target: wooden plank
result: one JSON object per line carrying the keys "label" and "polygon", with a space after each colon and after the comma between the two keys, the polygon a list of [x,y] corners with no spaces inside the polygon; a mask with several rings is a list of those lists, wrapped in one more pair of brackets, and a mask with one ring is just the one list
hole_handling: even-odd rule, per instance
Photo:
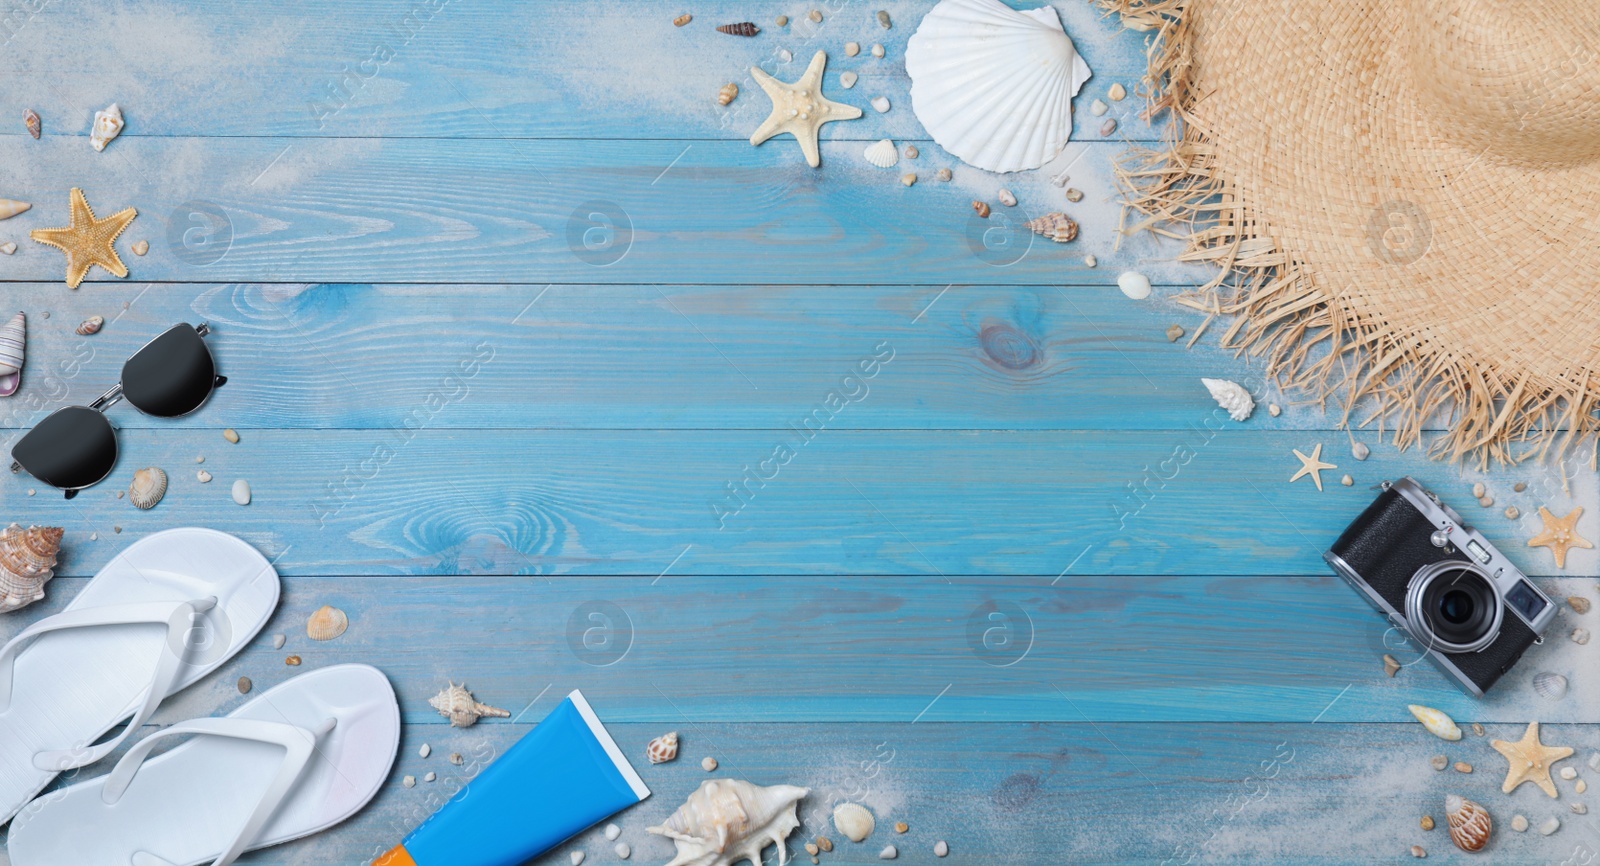
{"label": "wooden plank", "polygon": [[[36,80],[34,92],[13,94],[2,107],[6,117],[18,117],[29,104],[42,113],[46,134],[86,138],[94,111],[118,100],[129,123],[119,146],[141,137],[262,137],[747,139],[771,107],[747,71],[755,64],[786,80],[796,80],[819,48],[829,53],[828,95],[866,110],[863,120],[827,126],[828,139],[927,138],[913,114],[903,62],[906,42],[930,3],[879,3],[893,15],[894,27],[885,32],[874,19],[875,8],[835,0],[817,5],[825,20],[814,25],[798,7],[788,28],[774,26],[775,11],[729,1],[696,3],[692,25],[679,29],[671,23],[684,7],[660,0],[608,0],[580,3],[534,2],[506,6],[457,0],[365,0],[335,4],[290,0],[242,15],[232,6],[185,9],[181,15],[69,4],[24,4],[4,22],[5,67],[15,78]],[[1131,89],[1144,73],[1142,35],[1122,30],[1087,3],[1057,3],[1065,26],[1096,75],[1078,98],[1074,138],[1098,138],[1101,121],[1086,109],[1117,80]],[[1135,98],[1114,105],[1126,136],[1160,137],[1135,115],[1143,103]],[[714,32],[714,25],[753,18],[764,32],[746,40]],[[715,104],[716,91],[728,81],[738,82],[742,95],[726,109]],[[885,115],[869,109],[868,99],[888,95],[894,107]],[[837,76],[848,69],[861,77],[854,90],[841,89]],[[862,44],[860,56],[846,57],[844,43]],[[874,42],[885,46],[885,58],[871,57]],[[8,126],[6,135],[26,135],[20,125]]]}
{"label": "wooden plank", "polygon": [[[65,274],[61,253],[28,240],[27,230],[65,224],[69,188],[78,186],[102,213],[134,205],[142,213],[118,241],[134,282],[351,282],[546,283],[1111,285],[1120,269],[1139,268],[1161,283],[1192,285],[1210,278],[1206,269],[1171,264],[1172,247],[1143,237],[1113,252],[1121,216],[1108,170],[1122,144],[1098,141],[1072,148],[1060,160],[1087,198],[1069,205],[1043,170],[1005,181],[1022,203],[980,220],[971,209],[972,200],[995,202],[1000,181],[983,172],[959,166],[949,184],[932,180],[934,169],[951,163],[931,153],[915,162],[923,181],[908,189],[898,179],[905,168],[877,169],[860,158],[860,143],[827,143],[821,170],[807,167],[791,141],[754,149],[744,142],[315,139],[311,140],[163,138],[120,139],[94,158],[88,175],[82,139],[0,137],[0,160],[26,168],[32,210],[0,225],[0,237],[20,245],[5,262],[5,279],[56,282]],[[1066,208],[1083,225],[1078,241],[1058,245],[1024,228],[1030,216]],[[83,290],[92,292],[117,279],[96,268]],[[128,251],[141,238],[152,245],[144,258]],[[1090,252],[1104,260],[1098,269],[1084,266]]]}
{"label": "wooden plank", "polygon": [[[1404,721],[1408,702],[1437,706],[1461,721],[1588,721],[1600,705],[1600,691],[1585,673],[1587,653],[1563,634],[1585,618],[1567,614],[1488,698],[1474,701],[1437,673],[1337,578],[1071,577],[1056,581],[961,577],[902,578],[855,576],[830,582],[813,576],[695,577],[668,571],[660,577],[538,579],[524,577],[288,578],[279,613],[244,654],[163,711],[169,721],[204,712],[230,695],[241,674],[266,687],[301,672],[283,662],[292,653],[311,666],[366,662],[383,668],[399,689],[408,723],[443,721],[425,701],[450,681],[470,683],[480,700],[518,713],[548,687],[555,695],[581,687],[615,720],[673,725],[682,722],[1279,721]],[[344,609],[354,623],[344,637],[323,644],[306,639],[303,623],[323,603]],[[85,580],[58,577],[46,603],[0,623],[6,636],[66,602]],[[1569,696],[1557,704],[1536,697],[1527,683],[1538,670],[1560,671],[1573,682]],[[1386,677],[1380,658],[1387,651],[1410,665],[1394,678]],[[1592,578],[1561,581],[1562,589],[1593,594]],[[283,650],[272,650],[272,634],[288,636]]]}
{"label": "wooden plank", "polygon": [[[650,798],[613,818],[638,863],[664,863],[672,854],[671,842],[644,832],[674,811],[708,775],[697,766],[701,755],[716,754],[720,764],[716,777],[805,785],[813,790],[800,806],[801,827],[788,839],[791,859],[806,862],[803,844],[821,833],[837,845],[825,863],[876,864],[883,844],[895,844],[905,862],[952,864],[1150,864],[1221,863],[1353,866],[1410,859],[1410,845],[1422,845],[1431,859],[1464,858],[1446,836],[1443,801],[1452,792],[1488,806],[1496,828],[1481,859],[1498,864],[1582,863],[1600,847],[1592,817],[1570,814],[1573,782],[1559,781],[1563,798],[1553,801],[1527,784],[1509,796],[1498,791],[1504,761],[1479,737],[1444,744],[1416,725],[1265,724],[1261,725],[1065,724],[677,724],[684,747],[677,762],[650,766],[639,757],[645,742],[664,726],[607,722],[653,792]],[[524,724],[483,723],[464,731],[435,725],[408,726],[395,772],[376,800],[351,820],[319,835],[245,856],[241,864],[364,864],[395,843],[531,728]],[[842,840],[829,821],[832,804],[849,800],[866,804],[877,815],[877,831],[861,845]],[[601,824],[534,863],[568,866],[570,851],[583,850],[589,862],[616,862]],[[1600,734],[1595,724],[1545,727],[1545,741],[1578,745]],[[1564,826],[1553,836],[1510,830],[1511,816],[1523,813],[1535,826],[1556,815]],[[1479,767],[1472,775],[1433,771],[1428,757],[1441,752]],[[401,777],[437,772],[439,781],[403,788]],[[1521,725],[1491,725],[1489,736],[1517,739]],[[950,845],[947,859],[934,858],[931,847],[941,838]],[[1437,829],[1423,832],[1417,824],[1424,813],[1434,817]],[[529,715],[537,716],[557,701],[553,691]],[[422,741],[433,746],[428,760],[415,753]],[[896,819],[911,825],[903,836],[891,830]],[[447,763],[450,751],[463,753],[463,766]],[[607,705],[594,701],[603,720]]]}
{"label": "wooden plank", "polygon": [[[1411,472],[1476,520],[1488,538],[1535,575],[1555,574],[1549,552],[1524,547],[1539,525],[1538,504],[1564,514],[1575,502],[1593,504],[1593,477],[1578,476],[1569,498],[1554,477],[1532,467],[1493,475],[1494,510],[1466,501],[1472,477],[1459,478],[1460,469],[1382,447],[1364,464],[1348,458],[1343,434],[1260,430],[1209,417],[1182,431],[855,431],[831,429],[797,412],[794,429],[753,431],[445,430],[433,425],[456,405],[438,395],[399,428],[345,431],[244,430],[240,445],[228,445],[215,429],[123,430],[121,462],[110,480],[68,502],[21,474],[0,481],[5,501],[28,521],[64,526],[75,549],[62,573],[91,574],[119,542],[171,525],[200,524],[240,534],[296,575],[477,573],[658,575],[674,561],[676,574],[822,574],[996,575],[1125,574],[1325,575],[1322,552],[1374,495],[1370,485]],[[145,513],[114,497],[137,467],[163,465],[173,480],[165,502]],[[1308,450],[1319,441],[1338,470],[1324,473],[1325,492],[1288,478],[1299,466],[1290,449]],[[1594,574],[1600,552],[1574,549],[1565,573]],[[252,482],[255,501],[245,509],[231,504],[228,487],[238,477]],[[216,481],[196,482],[198,455]],[[207,409],[212,424],[227,423],[226,411]],[[1523,512],[1515,522],[1499,514],[1509,504]],[[1509,489],[1512,478],[1532,484],[1523,494]],[[1352,488],[1336,482],[1343,471],[1356,477]],[[1589,511],[1578,531],[1595,534]],[[93,531],[101,543],[81,543]]]}
{"label": "wooden plank", "polygon": [[[1138,304],[1105,287],[869,286],[228,285],[224,286],[110,285],[68,294],[57,284],[14,284],[8,298],[29,313],[29,369],[21,394],[0,402],[0,427],[29,427],[61,404],[88,404],[116,381],[123,361],[172,323],[208,321],[215,332],[208,340],[230,382],[205,411],[177,421],[151,418],[124,407],[113,414],[122,428],[231,425],[238,428],[385,428],[397,426],[448,379],[466,390],[429,423],[435,428],[784,428],[839,388],[860,397],[832,428],[1183,429],[1217,410],[1198,377],[1223,374],[1244,381],[1262,398],[1288,403],[1243,360],[1204,342],[1190,351],[1163,334],[1172,322],[1198,323],[1193,312],[1161,300]],[[1251,427],[1332,427],[1339,419],[1308,407],[1292,407],[1282,418],[1258,412]],[[98,335],[76,335],[76,323],[97,313],[112,320]],[[864,377],[862,361],[878,374]]]}

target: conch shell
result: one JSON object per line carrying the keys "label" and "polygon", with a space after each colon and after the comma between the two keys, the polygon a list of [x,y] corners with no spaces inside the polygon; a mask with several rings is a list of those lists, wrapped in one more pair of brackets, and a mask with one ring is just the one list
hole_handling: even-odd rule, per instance
{"label": "conch shell", "polygon": [[759,865],[762,861],[762,850],[769,844],[778,845],[778,866],[787,863],[786,837],[798,827],[797,807],[800,800],[810,793],[810,789],[791,785],[759,786],[743,780],[724,779],[706,781],[661,826],[647,827],[647,832],[672,838],[678,853],[666,866],[726,866],[746,860]]}
{"label": "conch shell", "polygon": [[1228,380],[1202,378],[1201,381],[1221,407],[1227,411],[1233,420],[1242,422],[1248,419],[1255,408],[1255,404],[1249,393],[1238,383]]}
{"label": "conch shell", "polygon": [[13,611],[45,598],[43,587],[53,576],[53,570],[64,532],[61,528],[32,526],[25,529],[14,523],[0,533],[0,613]]}
{"label": "conch shell", "polygon": [[464,687],[450,683],[447,688],[429,700],[429,704],[450,720],[452,726],[464,728],[472,726],[482,717],[508,718],[512,715],[508,711],[476,702],[472,694]]}
{"label": "conch shell", "polygon": [[1492,831],[1492,819],[1485,807],[1471,800],[1453,794],[1446,797],[1446,811],[1450,836],[1457,846],[1465,851],[1476,852],[1485,847]]}
{"label": "conch shell", "polygon": [[103,110],[96,112],[91,131],[91,144],[97,152],[103,151],[108,143],[120,134],[124,126],[124,120],[118,104],[114,103]]}

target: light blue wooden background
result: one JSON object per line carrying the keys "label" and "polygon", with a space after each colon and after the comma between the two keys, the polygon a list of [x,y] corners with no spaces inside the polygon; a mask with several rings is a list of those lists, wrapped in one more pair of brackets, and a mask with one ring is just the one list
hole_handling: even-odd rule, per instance
{"label": "light blue wooden background", "polygon": [[[872,862],[887,841],[918,864],[945,838],[952,863],[1366,863],[1401,859],[1413,843],[1446,860],[1465,856],[1416,824],[1452,790],[1486,803],[1503,829],[1514,812],[1567,822],[1555,837],[1497,831],[1492,862],[1557,862],[1600,845],[1596,821],[1529,789],[1499,794],[1500,760],[1481,737],[1443,745],[1408,719],[1406,703],[1429,703],[1512,739],[1531,718],[1582,758],[1600,746],[1593,651],[1564,637],[1584,620],[1571,612],[1486,701],[1466,699],[1423,664],[1386,679],[1379,659],[1394,636],[1322,566],[1319,554],[1384,479],[1412,473],[1459,504],[1554,594],[1593,594],[1594,553],[1574,552],[1565,572],[1525,546],[1541,503],[1559,512],[1600,505],[1588,456],[1482,475],[1379,444],[1358,464],[1336,416],[1277,394],[1254,359],[1165,339],[1167,325],[1201,322],[1169,298],[1206,278],[1145,237],[1116,246],[1110,160],[1132,140],[1159,140],[1132,99],[1112,107],[1121,130],[1102,139],[1088,101],[1140,76],[1144,43],[1078,0],[1055,3],[1092,69],[1072,146],[1047,170],[1002,178],[961,165],[928,140],[910,110],[903,48],[928,4],[827,1],[815,26],[803,5],[605,0],[584,3],[391,0],[217,4],[20,0],[0,25],[0,194],[36,205],[0,227],[5,303],[31,316],[25,390],[0,404],[0,433],[9,442],[58,404],[91,400],[115,380],[121,359],[171,322],[209,320],[228,385],[196,416],[170,423],[114,408],[124,451],[114,479],[67,503],[22,475],[0,479],[5,519],[67,527],[64,560],[46,602],[0,619],[0,638],[59,608],[125,543],[162,528],[196,523],[240,534],[275,559],[286,585],[280,613],[250,650],[164,708],[160,722],[229,711],[241,674],[266,687],[294,674],[282,658],[377,664],[399,689],[408,729],[394,779],[370,809],[332,832],[245,858],[256,864],[362,863],[389,846],[573,688],[582,688],[634,758],[656,733],[681,731],[683,758],[642,769],[656,796],[617,819],[640,862],[662,862],[671,846],[644,833],[705,778],[699,758],[716,755],[723,775],[814,787],[792,849],[825,827],[828,802],[852,797],[913,830],[836,849],[827,862]],[[885,94],[892,111],[825,127],[822,169],[808,169],[788,137],[752,149],[744,140],[768,110],[746,70],[754,62],[792,80],[819,47],[830,52],[828,94],[857,106]],[[133,275],[64,288],[62,256],[27,240],[27,229],[62,223],[72,185],[104,213],[132,204],[141,214],[118,245]],[[516,716],[454,731],[424,701],[451,678]],[[1197,382],[1208,374],[1237,379],[1285,412],[1227,421]],[[159,508],[141,513],[113,495],[144,465],[165,466],[174,487]],[[1023,217],[1059,208],[1083,222],[1082,239],[1059,247],[1018,230]],[[304,617],[325,602],[350,612],[350,632],[325,645],[304,638]],[[921,147],[922,158],[884,172],[860,160],[862,146],[883,136]],[[783,443],[796,453],[738,506],[726,489]],[[87,146],[93,111],[120,101],[129,127],[103,154]],[[1317,442],[1334,464],[1325,493],[1286,479]],[[1528,681],[1540,669],[1569,675],[1573,693],[1557,704],[1534,697]],[[804,446],[792,430],[834,391],[844,407]],[[1158,294],[1133,303],[1113,287],[1125,267],[1154,275]],[[968,205],[1005,185],[1023,202],[977,222]],[[615,860],[596,830],[549,856]],[[1427,758],[1442,751],[1480,767],[1472,776],[1434,773]],[[751,19],[766,31],[751,41],[714,33],[714,24]],[[1087,199],[1069,206],[1047,177],[1065,169]],[[885,45],[886,58],[844,57],[845,41]],[[890,358],[864,386],[844,377],[873,357]],[[1480,479],[1499,501],[1480,513],[1466,491]],[[93,338],[71,330],[92,313],[112,320]],[[22,131],[25,107],[44,116],[41,142]],[[238,477],[255,486],[246,509],[227,498]],[[726,110],[713,97],[731,79],[744,91]],[[432,770],[441,781],[405,790],[399,778]],[[626,215],[626,229],[608,232],[594,214]],[[197,455],[217,481],[195,481]]]}

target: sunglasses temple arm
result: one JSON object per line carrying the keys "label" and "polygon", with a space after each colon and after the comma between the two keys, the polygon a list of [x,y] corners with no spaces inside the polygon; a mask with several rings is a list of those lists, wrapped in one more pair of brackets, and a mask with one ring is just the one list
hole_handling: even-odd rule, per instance
{"label": "sunglasses temple arm", "polygon": [[122,399],[123,386],[119,383],[107,392],[90,404],[89,408],[99,411],[104,410]]}

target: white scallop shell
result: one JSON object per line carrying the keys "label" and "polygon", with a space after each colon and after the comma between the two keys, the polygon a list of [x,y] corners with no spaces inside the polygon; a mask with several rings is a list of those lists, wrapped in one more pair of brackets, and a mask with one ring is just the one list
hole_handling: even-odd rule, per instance
{"label": "white scallop shell", "polygon": [[718,779],[704,782],[662,825],[647,828],[647,832],[671,838],[676,846],[677,854],[666,866],[726,866],[746,860],[756,864],[762,863],[762,848],[777,844],[780,864],[786,862],[785,838],[799,826],[797,811],[798,802],[810,793],[810,789],[791,785],[757,786],[744,780]]}
{"label": "white scallop shell", "polygon": [[1233,420],[1242,422],[1248,419],[1254,410],[1255,404],[1248,392],[1238,383],[1228,380],[1202,378],[1201,380],[1212,396],[1223,409],[1227,410]]}
{"label": "white scallop shell", "polygon": [[891,139],[883,139],[868,146],[863,152],[864,159],[872,165],[882,168],[888,168],[896,165],[899,160],[899,154],[896,146]]}
{"label": "white scallop shell", "polygon": [[861,842],[871,835],[875,827],[875,820],[871,812],[863,806],[855,803],[845,802],[836,807],[832,817],[833,822],[838,831],[855,842]]}
{"label": "white scallop shell", "polygon": [[1533,687],[1536,693],[1549,700],[1559,700],[1565,696],[1568,686],[1568,681],[1564,676],[1551,672],[1542,672],[1535,675],[1532,682]]}
{"label": "white scallop shell", "polygon": [[1408,705],[1408,710],[1436,736],[1449,741],[1458,741],[1463,737],[1460,729],[1450,717],[1442,712],[1432,708],[1420,705]]}
{"label": "white scallop shell", "polygon": [[996,0],[943,0],[924,18],[908,44],[905,61],[914,113],[937,143],[962,160],[986,171],[1010,172],[1037,168],[1059,155],[1069,138],[1072,125],[1071,99],[1092,74],[1063,29],[1056,11],[1049,6],[1019,12]]}
{"label": "white scallop shell", "polygon": [[124,126],[123,117],[118,104],[114,103],[103,110],[96,112],[91,132],[91,144],[96,151],[102,151],[110,141],[119,135]]}

